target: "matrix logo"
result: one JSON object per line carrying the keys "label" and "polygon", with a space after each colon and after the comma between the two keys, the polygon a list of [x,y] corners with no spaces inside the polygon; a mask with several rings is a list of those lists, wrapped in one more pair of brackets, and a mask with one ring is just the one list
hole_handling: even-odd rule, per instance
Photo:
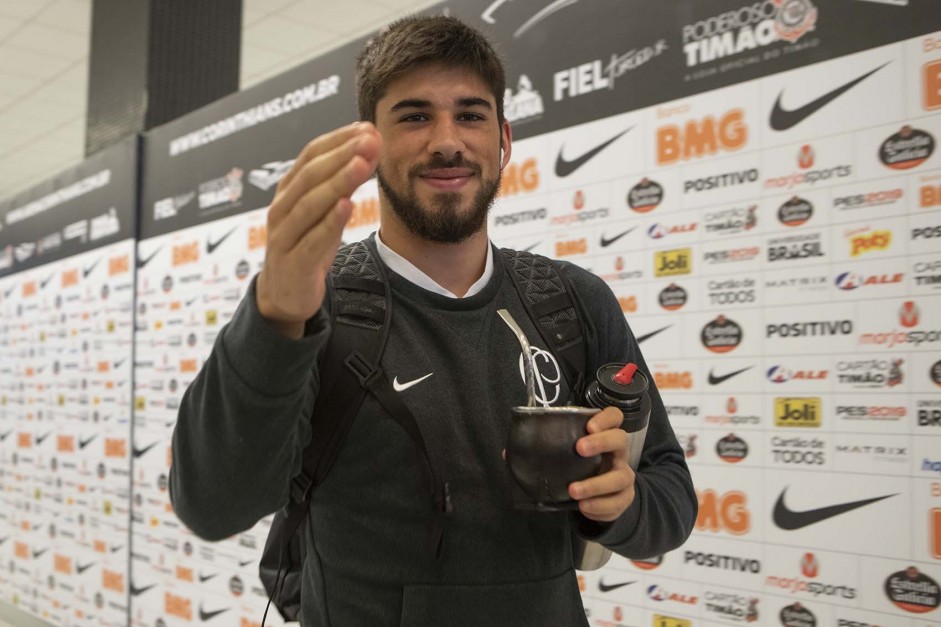
{"label": "matrix logo", "polygon": [[821,426],[822,413],[821,408],[821,397],[780,397],[775,399],[774,411],[775,425],[779,427],[812,427],[817,428]]}

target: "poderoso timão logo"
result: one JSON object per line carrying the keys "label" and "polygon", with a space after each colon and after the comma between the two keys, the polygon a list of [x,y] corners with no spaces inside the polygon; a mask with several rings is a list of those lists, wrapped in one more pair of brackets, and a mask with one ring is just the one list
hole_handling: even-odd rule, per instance
{"label": "poderoso tim\u00e3o logo", "polygon": [[739,346],[743,340],[743,329],[738,323],[720,314],[717,318],[707,323],[701,331],[701,342],[706,349],[716,353],[727,353]]}
{"label": "poderoso tim\u00e3o logo", "polygon": [[889,575],[884,584],[884,591],[889,600],[899,608],[908,612],[921,614],[932,611],[941,605],[941,589],[936,581],[929,576],[918,571],[913,565],[903,571],[899,571]]}
{"label": "poderoso tim\u00e3o logo", "polygon": [[822,416],[820,397],[779,397],[774,400],[774,413],[775,425],[779,427],[820,427]]}
{"label": "poderoso tim\u00e3o logo", "polygon": [[930,158],[935,148],[935,141],[932,135],[924,131],[905,125],[899,131],[888,138],[880,145],[878,154],[881,162],[887,167],[898,170],[905,170],[915,168]]}

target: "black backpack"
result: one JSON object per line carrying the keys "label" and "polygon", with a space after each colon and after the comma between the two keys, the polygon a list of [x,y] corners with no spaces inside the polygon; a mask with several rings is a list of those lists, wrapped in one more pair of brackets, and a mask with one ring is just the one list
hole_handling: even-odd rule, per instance
{"label": "black backpack", "polygon": [[[431,548],[437,557],[440,553],[446,518],[451,509],[448,483],[440,479],[431,464],[419,427],[411,413],[395,392],[380,365],[391,322],[391,300],[382,264],[377,262],[363,241],[341,247],[331,269],[333,290],[332,333],[320,362],[321,384],[311,417],[311,441],[303,452],[302,470],[291,482],[289,504],[274,516],[261,559],[259,571],[263,585],[284,619],[297,621],[300,609],[302,571],[305,558],[305,541],[299,530],[309,511],[311,490],[326,477],[367,393],[372,393],[414,441],[422,462],[429,493],[435,505],[435,516],[429,538]],[[501,249],[508,274],[547,348],[557,357],[574,398],[580,398],[586,361],[585,337],[571,288],[548,258],[526,252]]]}

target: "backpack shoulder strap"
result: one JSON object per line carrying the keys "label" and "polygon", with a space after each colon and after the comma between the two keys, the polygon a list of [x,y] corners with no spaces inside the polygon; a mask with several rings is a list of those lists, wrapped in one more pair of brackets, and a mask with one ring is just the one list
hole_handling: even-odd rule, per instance
{"label": "backpack shoulder strap", "polygon": [[332,281],[331,335],[320,363],[320,386],[311,416],[311,443],[304,449],[301,473],[292,480],[291,495],[294,502],[304,502],[311,488],[324,480],[336,458],[337,453],[367,392],[356,372],[367,371],[379,363],[385,346],[391,319],[391,300],[388,296],[387,282],[381,265],[375,261],[364,241],[343,246],[338,252],[331,269]]}
{"label": "backpack shoulder strap", "polygon": [[572,288],[549,258],[528,252],[503,248],[501,252],[504,257],[506,269],[530,317],[535,323],[543,340],[551,352],[559,357],[564,375],[574,395],[580,396],[587,365],[585,335],[583,325],[578,315]]}

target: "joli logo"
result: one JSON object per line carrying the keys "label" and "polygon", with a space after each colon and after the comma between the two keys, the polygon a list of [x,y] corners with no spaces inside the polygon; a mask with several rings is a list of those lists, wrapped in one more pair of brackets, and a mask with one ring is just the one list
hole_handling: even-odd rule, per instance
{"label": "joli logo", "polygon": [[821,399],[817,397],[798,398],[797,397],[775,398],[775,424],[779,427],[819,427],[821,423]]}

